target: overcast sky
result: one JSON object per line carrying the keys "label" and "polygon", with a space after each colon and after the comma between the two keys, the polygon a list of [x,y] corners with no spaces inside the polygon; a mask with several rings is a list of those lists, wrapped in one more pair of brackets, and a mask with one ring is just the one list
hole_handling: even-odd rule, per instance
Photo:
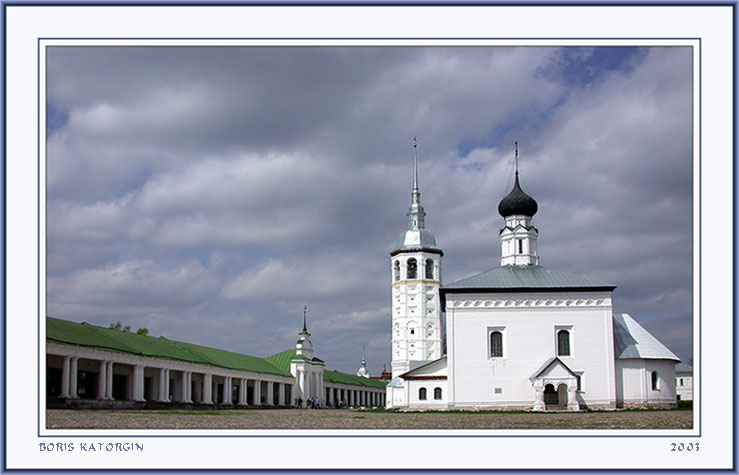
{"label": "overcast sky", "polygon": [[692,357],[692,64],[690,48],[480,48],[146,47],[52,47],[47,54],[47,312],[50,316],[105,326],[116,321],[150,330],[150,334],[264,357],[293,347],[302,324],[303,304],[308,305],[308,327],[317,353],[331,369],[355,373],[365,346],[369,370],[376,375],[384,362],[390,369],[390,252],[406,226],[412,181],[412,137],[418,138],[419,181],[427,225],[444,251],[443,277],[446,284],[500,265],[498,201],[513,187],[513,141],[519,141],[522,187],[537,200],[540,265],[616,284],[614,311],[629,313],[685,361]]}

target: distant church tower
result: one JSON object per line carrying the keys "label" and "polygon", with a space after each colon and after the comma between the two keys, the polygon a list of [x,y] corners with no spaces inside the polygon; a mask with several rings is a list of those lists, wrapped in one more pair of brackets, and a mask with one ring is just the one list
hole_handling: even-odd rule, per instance
{"label": "distant church tower", "polygon": [[517,141],[516,143],[515,156],[515,180],[513,189],[499,204],[498,208],[499,214],[505,218],[505,227],[500,231],[501,255],[501,266],[517,265],[515,266],[535,265],[539,264],[537,245],[538,231],[531,223],[532,218],[538,209],[537,201],[522,191],[519,182],[518,159]]}
{"label": "distant church tower", "polygon": [[437,246],[433,234],[425,228],[424,219],[426,215],[420,201],[420,193],[418,184],[417,145],[415,137],[413,144],[414,152],[413,185],[411,196],[411,205],[407,214],[409,218],[408,229],[401,234],[397,246],[391,253],[392,309],[391,349],[392,355],[392,374],[393,378],[425,362],[440,358],[442,354],[441,308],[439,294],[441,283],[441,264],[443,253]]}

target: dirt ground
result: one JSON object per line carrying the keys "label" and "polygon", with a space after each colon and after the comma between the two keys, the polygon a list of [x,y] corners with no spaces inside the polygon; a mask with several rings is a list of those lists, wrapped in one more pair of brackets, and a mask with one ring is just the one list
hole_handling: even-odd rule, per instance
{"label": "dirt ground", "polygon": [[547,413],[489,412],[409,413],[397,413],[325,409],[321,410],[267,409],[204,411],[169,410],[165,411],[145,410],[83,410],[51,409],[46,412],[48,429],[164,429],[168,430],[187,429],[287,429],[292,430],[315,429],[387,429],[391,430],[446,429],[567,429],[691,429],[693,425],[692,410],[621,411],[569,413],[565,412]]}

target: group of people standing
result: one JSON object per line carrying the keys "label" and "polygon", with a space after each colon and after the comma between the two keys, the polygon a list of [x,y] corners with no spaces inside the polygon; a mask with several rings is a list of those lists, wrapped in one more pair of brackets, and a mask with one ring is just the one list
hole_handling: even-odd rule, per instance
{"label": "group of people standing", "polygon": [[304,401],[302,398],[298,397],[296,403],[298,409],[304,409],[303,404],[305,401],[305,409],[320,409],[321,405],[321,401],[319,397],[312,397]]}

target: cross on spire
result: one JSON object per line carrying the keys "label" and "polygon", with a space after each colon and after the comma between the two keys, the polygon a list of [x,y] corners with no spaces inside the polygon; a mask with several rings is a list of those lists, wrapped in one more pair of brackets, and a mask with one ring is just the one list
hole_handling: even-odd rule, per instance
{"label": "cross on spire", "polygon": [[304,305],[303,322],[303,331],[306,332],[307,332],[306,319],[307,305]]}
{"label": "cross on spire", "polygon": [[419,189],[418,188],[418,179],[417,158],[417,141],[415,135],[413,139],[414,161],[414,176],[413,187],[414,191]]}
{"label": "cross on spire", "polygon": [[518,146],[517,148],[518,142],[516,142],[518,141],[514,142],[515,148],[515,174],[518,175]]}

